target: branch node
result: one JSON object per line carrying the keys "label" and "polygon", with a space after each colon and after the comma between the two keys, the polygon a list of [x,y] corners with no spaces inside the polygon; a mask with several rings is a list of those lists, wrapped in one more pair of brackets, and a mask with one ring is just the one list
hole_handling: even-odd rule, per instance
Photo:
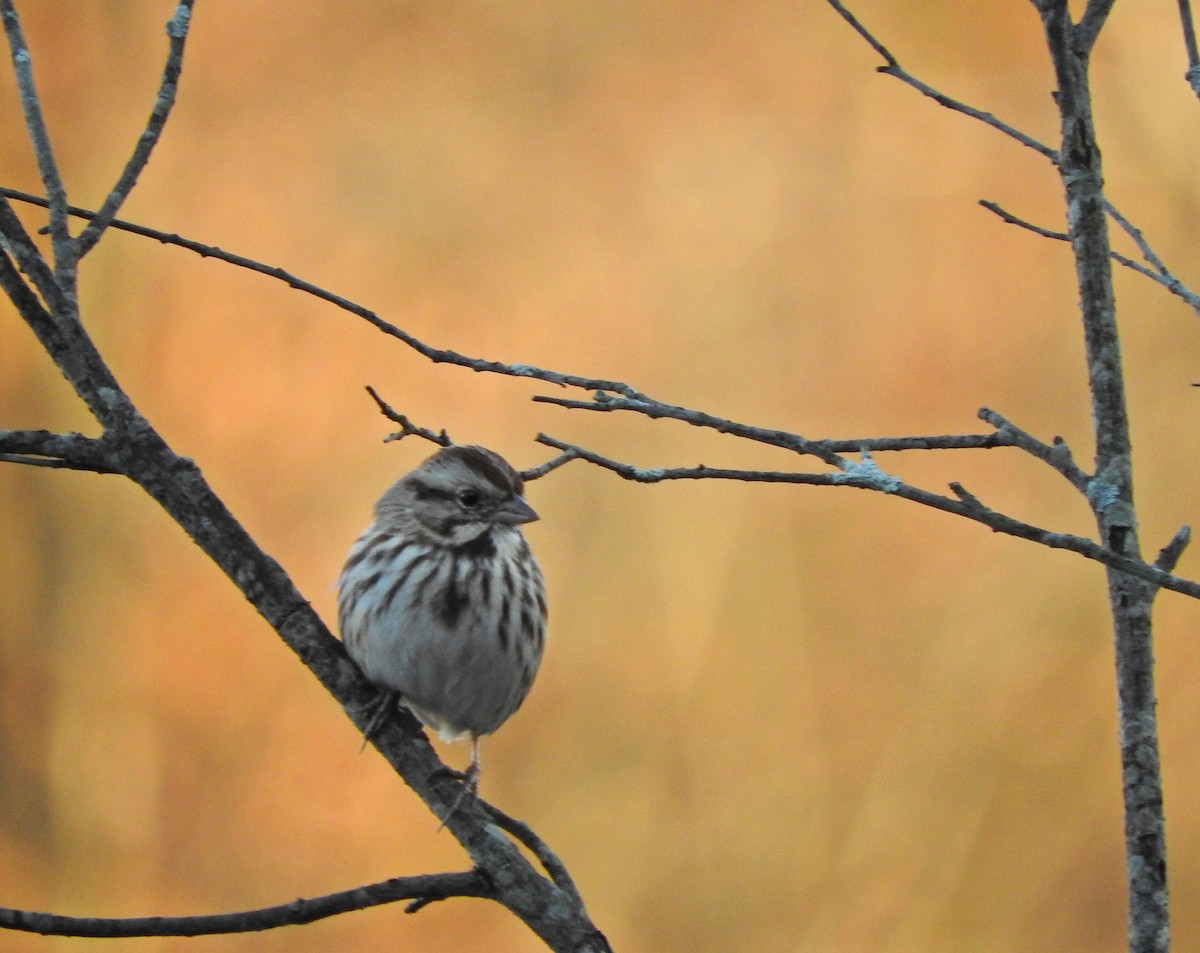
{"label": "branch node", "polygon": [[[568,448],[547,462],[537,467],[521,472],[522,479],[527,482],[536,480],[571,461],[578,458],[578,451],[573,448]],[[544,442],[545,434],[538,434],[538,442]]]}
{"label": "branch node", "polygon": [[968,507],[972,510],[980,513],[989,511],[987,507],[983,505],[975,495],[966,490],[962,484],[957,482],[951,482],[949,485],[950,490]]}
{"label": "branch node", "polygon": [[1165,572],[1172,573],[1184,551],[1191,541],[1191,528],[1186,524],[1179,529],[1168,543],[1159,553],[1154,565]]}
{"label": "branch node", "polygon": [[850,483],[879,490],[886,493],[895,493],[904,485],[900,479],[880,469],[874,460],[869,448],[865,446],[860,448],[861,461],[857,462],[846,460],[841,462],[842,472],[830,474],[831,483]]}

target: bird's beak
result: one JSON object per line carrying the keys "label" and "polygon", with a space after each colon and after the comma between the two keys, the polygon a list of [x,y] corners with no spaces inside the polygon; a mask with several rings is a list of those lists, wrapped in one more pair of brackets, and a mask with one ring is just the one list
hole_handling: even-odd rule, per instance
{"label": "bird's beak", "polygon": [[514,497],[502,504],[496,511],[494,515],[497,522],[507,525],[517,525],[538,520],[539,516],[533,508],[521,497]]}

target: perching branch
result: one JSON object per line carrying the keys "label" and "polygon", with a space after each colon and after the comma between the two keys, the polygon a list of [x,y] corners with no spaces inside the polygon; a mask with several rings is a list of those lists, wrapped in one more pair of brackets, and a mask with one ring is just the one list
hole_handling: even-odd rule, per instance
{"label": "perching branch", "polygon": [[[0,284],[102,425],[101,438],[36,431],[0,431],[0,461],[124,474],[143,488],[196,540],[343,706],[354,723],[363,728],[374,693],[281,569],[244,531],[191,462],[177,455],[133,406],[84,332],[75,305],[73,263],[98,241],[107,227],[134,232],[273,277],[358,316],[429,360],[591,392],[590,401],[540,395],[535,400],[569,409],[632,412],[651,419],[666,418],[815,458],[831,472],[807,473],[709,468],[642,469],[545,435],[538,439],[561,453],[531,473],[543,475],[577,458],[641,483],[678,479],[732,479],[857,487],[908,499],[1050,547],[1070,550],[1108,566],[1116,633],[1130,879],[1131,951],[1164,951],[1167,933],[1165,865],[1148,607],[1162,587],[1200,598],[1200,585],[1171,574],[1191,535],[1185,526],[1148,565],[1141,557],[1136,536],[1128,430],[1111,284],[1111,260],[1146,274],[1195,306],[1198,299],[1173,278],[1142,237],[1105,199],[1088,89],[1087,62],[1114,0],[1090,0],[1079,23],[1073,25],[1066,0],[1036,0],[1058,79],[1063,145],[1055,151],[997,118],[941,93],[913,76],[838,0],[829,4],[886,62],[879,69],[950,109],[985,123],[1056,164],[1068,195],[1069,232],[1041,230],[988,205],[1014,223],[1070,244],[1076,256],[1097,440],[1095,473],[1084,472],[1061,441],[1042,442],[989,410],[980,413],[996,429],[988,434],[813,440],[658,401],[625,383],[476,358],[431,346],[371,311],[279,269],[188,240],[115,219],[164,126],[175,94],[191,3],[182,3],[172,21],[171,49],[151,120],[117,185],[97,214],[68,206],[33,85],[29,56],[10,0],[0,1],[23,107],[47,191],[56,268],[52,273],[6,203],[0,203]],[[380,751],[457,837],[477,866],[458,886],[481,891],[446,896],[486,896],[507,906],[555,950],[605,949],[564,866],[528,827],[479,802],[449,812],[457,797],[456,782],[438,774],[438,764],[412,718],[397,717],[372,738]],[[874,463],[872,452],[995,448],[1015,447],[1053,468],[1084,496],[1098,520],[1099,542],[1044,530],[992,510],[957,482],[948,497],[906,484]],[[1151,267],[1118,257],[1109,246],[1106,221],[1110,217],[1132,237]],[[449,436],[416,426],[371,391],[382,412],[402,427],[393,440],[412,434],[444,445]],[[498,828],[506,831],[533,852],[548,877],[542,877]],[[74,245],[68,235],[67,215],[92,219]],[[427,891],[416,896],[416,908],[437,898]],[[2,189],[9,198],[30,197]],[[1188,60],[1195,61],[1193,35]]]}
{"label": "perching branch", "polygon": [[[0,430],[0,462],[121,474],[137,484],[167,512],[228,577],[333,696],[360,730],[366,727],[378,695],[276,561],[259,547],[211,488],[194,462],[175,453],[128,397],[87,334],[79,314],[76,263],[98,241],[148,159],[173,103],[191,7],[190,0],[180,3],[168,28],[171,50],[154,111],[139,144],[103,209],[77,241],[69,238],[65,225],[67,208],[28,64],[30,60],[11,0],[0,0],[27,117],[51,198],[50,205],[56,267],[51,269],[5,200],[0,205],[0,286],[102,427],[100,438],[36,431]],[[299,922],[405,897],[416,899],[415,908],[451,896],[484,896],[506,906],[552,949],[564,953],[604,953],[610,946],[590,920],[562,862],[523,824],[507,821],[517,840],[533,849],[548,876],[538,873],[513,841],[497,833],[498,815],[479,799],[460,803],[461,786],[445,770],[414,718],[399,713],[371,735],[372,743],[464,847],[476,869],[466,874],[410,878],[263,911],[207,917],[124,920],[79,919],[10,909],[0,912],[0,927],[77,935],[188,934],[254,929]]]}
{"label": "perching branch", "polygon": [[[1060,443],[1051,446],[1039,443],[989,410],[980,414],[998,429],[989,434],[853,438],[811,440],[790,432],[739,423],[705,412],[656,401],[625,382],[589,378],[521,364],[505,364],[432,347],[358,304],[283,271],[230,252],[131,223],[113,221],[113,227],[187,249],[274,278],[361,317],[433,361],[451,363],[476,371],[525,377],[563,386],[593,391],[591,401],[536,394],[533,401],[598,412],[629,411],[654,419],[667,418],[815,457],[839,469],[858,466],[841,455],[866,451],[976,449],[1019,446],[1053,466],[1079,487],[1089,478],[1082,471],[1065,469],[1058,462],[1070,460],[1070,450]],[[999,532],[1073,552],[1130,573],[1155,585],[1200,599],[1200,585],[1140,561],[1125,558],[1089,540],[1036,527],[986,508],[977,510],[956,499],[911,487],[896,495],[982,523]],[[653,480],[705,478],[747,479],[746,471],[720,470],[640,471],[632,467],[624,473],[639,473],[639,482],[648,482],[646,474],[668,473]],[[369,388],[382,412],[403,428],[392,440],[411,433],[442,445],[446,435],[415,427]],[[778,474],[758,478],[759,482],[785,482],[833,486],[833,475]],[[525,475],[532,480],[574,459],[588,459],[565,443],[563,455]],[[1,193],[21,200],[27,196],[2,188]],[[842,479],[843,485],[870,486]],[[72,214],[89,215],[85,210],[72,210]]]}

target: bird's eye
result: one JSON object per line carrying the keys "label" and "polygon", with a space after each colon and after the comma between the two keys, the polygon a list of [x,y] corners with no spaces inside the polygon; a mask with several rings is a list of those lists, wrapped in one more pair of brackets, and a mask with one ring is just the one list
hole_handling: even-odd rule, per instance
{"label": "bird's eye", "polygon": [[459,493],[458,498],[461,505],[468,509],[474,509],[481,502],[481,496],[478,490],[472,489],[464,489]]}

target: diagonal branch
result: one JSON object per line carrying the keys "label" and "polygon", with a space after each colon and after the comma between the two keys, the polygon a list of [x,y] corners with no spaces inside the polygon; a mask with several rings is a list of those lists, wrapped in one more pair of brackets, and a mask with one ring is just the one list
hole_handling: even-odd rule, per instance
{"label": "diagonal branch", "polygon": [[884,60],[885,64],[876,71],[894,77],[942,106],[987,124],[1023,145],[1037,152],[1057,164],[1058,158],[1056,151],[1005,122],[992,114],[972,107],[941,92],[925,83],[904,69],[890,50],[869,31],[839,0],[826,0],[829,4]]}
{"label": "diagonal branch", "polygon": [[483,809],[501,829],[510,834],[533,853],[554,883],[581,912],[584,908],[583,900],[566,866],[530,826],[489,804],[484,804]]}
{"label": "diagonal branch", "polygon": [[66,190],[56,161],[33,77],[32,59],[12,0],[0,0],[0,16],[3,20],[25,121],[43,184],[49,197],[50,229],[57,256],[69,240]]}
{"label": "diagonal branch", "polygon": [[1196,32],[1191,7],[1190,0],[1178,0],[1181,22],[1188,65],[1185,77],[1195,94],[1200,98],[1200,50],[1197,45]]}
{"label": "diagonal branch", "polygon": [[[4,198],[0,198],[0,253],[6,251],[13,257],[21,271],[30,278],[52,315],[65,310],[65,301],[59,281],[8,201]],[[40,201],[43,206],[49,205],[44,199]]]}
{"label": "diagonal branch", "polygon": [[[266,265],[252,259],[175,235],[114,219],[110,227],[135,234],[189,250],[203,257],[210,257],[283,282],[289,286],[331,304],[366,321],[384,333],[399,340],[433,363],[451,364],[478,372],[538,380],[564,387],[612,391],[634,398],[643,396],[628,385],[617,381],[591,378],[562,373],[525,364],[509,363],[471,357],[451,350],[433,347],[382,318],[376,313],[348,299],[302,279],[281,268]],[[45,199],[1,186],[0,195],[46,207]],[[70,206],[70,214],[84,218],[93,218],[96,213]]]}
{"label": "diagonal branch", "polygon": [[1190,0],[1178,0],[1182,28],[1189,69],[1200,66],[1200,50],[1197,45],[1196,32],[1191,7]]}
{"label": "diagonal branch", "polygon": [[1103,27],[1116,0],[1088,0],[1084,13],[1075,29],[1077,55],[1086,55],[1090,53]]}
{"label": "diagonal branch", "polygon": [[[580,377],[522,364],[508,364],[469,357],[450,350],[437,349],[383,320],[376,313],[281,270],[210,246],[129,223],[114,221],[113,226],[175,245],[281,280],[361,317],[433,361],[451,363],[480,372],[488,372],[528,378],[593,391],[592,403],[535,394],[535,401],[594,411],[632,410],[651,418],[673,418],[698,426],[814,456],[842,471],[860,466],[844,459],[841,454],[862,450],[921,449],[1016,446],[1018,441],[1002,434],[898,438],[872,438],[855,441],[813,441],[787,432],[741,424],[702,412],[656,401],[623,382]],[[1096,543],[1030,526],[987,510],[997,525],[992,528],[1055,548],[1073,549],[1082,555],[1122,569],[1153,584],[1200,598],[1200,586],[1135,560],[1124,560]],[[962,501],[928,493],[927,505],[977,520],[978,512]],[[534,472],[539,475],[583,455],[583,451],[562,444],[563,454]],[[809,482],[809,476],[790,474],[775,479],[788,482]],[[19,198],[12,190],[0,189],[3,194]],[[833,475],[817,475],[827,483]],[[911,489],[917,495],[927,492]]]}
{"label": "diagonal branch", "polygon": [[75,241],[74,254],[76,259],[81,258],[93,248],[114,218],[136,183],[160,138],[175,101],[194,0],[179,0],[175,13],[166,26],[169,42],[169,51],[156,99],[147,123],[117,182],[96,215]]}
{"label": "diagonal branch", "polygon": [[[1129,222],[1115,207],[1106,202],[1108,214],[1136,243],[1149,265],[1141,264],[1110,248],[1110,256],[1113,261],[1150,279],[1181,299],[1196,312],[1200,314],[1200,296],[1191,290],[1167,268],[1145,239],[1143,233]],[[994,202],[982,199],[979,204],[995,214],[1005,222],[1027,230],[1042,237],[1066,243],[1070,243],[1070,236],[1065,232],[1047,229],[1029,222],[1009,212]]]}
{"label": "diagonal branch", "polygon": [[[972,107],[943,93],[920,80],[902,67],[894,54],[871,33],[839,0],[826,0],[830,5],[885,61],[885,65],[878,68],[878,72],[892,76],[943,106],[986,124],[1059,165],[1059,152],[1015,128],[992,114]],[[1140,232],[1105,198],[1104,203],[1106,211],[1133,240],[1153,270],[1149,270],[1114,252],[1112,257],[1123,265],[1152,278],[1200,312],[1200,297],[1188,289],[1167,269]],[[1091,49],[1115,0],[1091,0],[1079,26],[1073,32],[1084,56]],[[1011,223],[1021,225],[1046,237],[1067,240],[1061,233],[1045,231],[1007,214],[992,203],[982,202],[984,206]],[[1065,0],[1035,0],[1034,7],[1070,23]],[[1200,96],[1200,66],[1194,66],[1189,72],[1189,79]]]}
{"label": "diagonal branch", "polygon": [[997,436],[1003,438],[1008,445],[1016,446],[1045,463],[1058,472],[1082,493],[1086,493],[1093,478],[1076,465],[1069,447],[1060,437],[1056,437],[1052,444],[1047,444],[1021,429],[1001,415],[985,407],[980,409],[978,416],[996,428]]}
{"label": "diagonal branch", "polygon": [[675,419],[694,426],[789,450],[798,454],[815,456],[823,462],[840,470],[845,470],[853,465],[823,441],[814,441],[789,432],[743,424],[701,411],[661,402],[640,394],[635,398],[613,395],[602,389],[596,389],[591,402],[536,395],[532,399],[536,402],[546,403],[569,408],[603,412],[616,411],[628,411],[641,414],[651,419]]}
{"label": "diagonal branch", "polygon": [[[0,250],[0,282],[55,363],[105,429],[102,439],[37,431],[0,431],[0,458],[6,462],[87,469],[125,474],[163,508],[230,580],[337,701],[360,730],[366,727],[378,695],[283,569],[252,538],[215,493],[193,461],[177,455],[131,401],[89,337],[79,316],[76,261],[65,238],[56,248],[56,271],[45,283],[46,306],[23,279],[10,255],[37,278],[45,264],[7,203],[0,203],[0,232],[13,236]],[[477,871],[458,893],[424,883],[415,895],[418,907],[447,895],[486,895],[516,915],[553,950],[565,953],[588,953],[610,949],[602,934],[593,926],[560,862],[517,821],[509,825],[536,852],[550,878],[539,873],[511,839],[501,835],[485,804],[475,799],[459,807],[461,784],[448,776],[414,718],[399,713],[372,736],[372,742],[398,774],[439,817],[471,858]],[[79,248],[93,247],[149,155],[171,103],[191,2],[183,0],[170,27],[174,66],[169,65],[154,117],[116,189]],[[431,348],[393,327],[395,334],[431,359],[518,376],[538,376],[575,387],[605,384],[515,365],[498,365]],[[0,0],[10,37],[17,26],[11,0]],[[13,928],[29,928],[33,915],[11,910]],[[138,929],[161,932],[165,921],[142,921]],[[22,42],[13,46],[17,66],[28,59]],[[51,194],[52,218],[65,202]],[[264,915],[266,926],[282,914],[277,910]],[[181,927],[194,932],[198,924],[192,920]],[[216,928],[227,929],[233,921],[217,921]],[[36,105],[36,95],[29,86],[29,101]]]}
{"label": "diagonal branch", "polygon": [[416,425],[405,415],[401,414],[384,401],[373,387],[367,385],[366,389],[379,408],[381,413],[388,419],[400,425],[401,430],[385,438],[385,442],[398,441],[409,436],[418,436],[443,448],[451,446],[453,442],[444,428],[439,432],[435,432],[427,428]]}
{"label": "diagonal branch", "polygon": [[[1104,203],[1107,214],[1137,246],[1144,259],[1157,274],[1151,276],[1170,291],[1183,299],[1196,311],[1200,313],[1200,296],[1187,289],[1178,278],[1173,275],[1145,238],[1143,232],[1135,226],[1106,199]],[[1113,259],[1125,264],[1124,258],[1113,253]],[[1130,262],[1130,267],[1140,270]]]}

